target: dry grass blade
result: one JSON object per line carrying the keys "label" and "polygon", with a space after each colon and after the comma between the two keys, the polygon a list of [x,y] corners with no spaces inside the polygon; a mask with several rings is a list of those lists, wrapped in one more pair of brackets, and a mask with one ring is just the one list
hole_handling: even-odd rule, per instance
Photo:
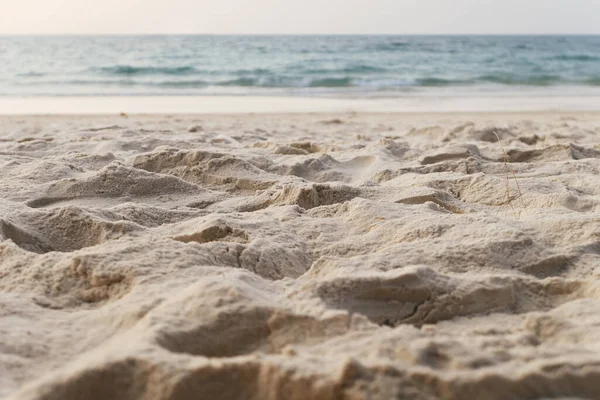
{"label": "dry grass blade", "polygon": [[[506,170],[505,181],[505,203],[510,205],[514,212],[516,212],[512,203],[512,201],[516,199],[520,199],[521,207],[524,207],[523,198],[522,200],[523,195],[514,170],[509,166],[510,158],[504,147],[501,147],[503,154],[504,165]],[[511,195],[510,184],[509,186],[510,175],[513,178],[516,185],[517,191],[518,194],[513,198]],[[500,137],[494,130],[494,134],[500,143]]]}

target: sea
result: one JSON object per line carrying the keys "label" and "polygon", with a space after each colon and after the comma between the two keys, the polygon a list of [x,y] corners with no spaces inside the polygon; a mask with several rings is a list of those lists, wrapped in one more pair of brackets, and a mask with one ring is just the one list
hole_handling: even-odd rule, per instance
{"label": "sea", "polygon": [[34,97],[39,96],[255,96],[327,96],[382,97],[407,96],[431,93],[500,94],[504,92],[569,93],[600,93],[600,36],[266,36],[225,36],[201,35],[161,36],[0,36],[0,96]]}

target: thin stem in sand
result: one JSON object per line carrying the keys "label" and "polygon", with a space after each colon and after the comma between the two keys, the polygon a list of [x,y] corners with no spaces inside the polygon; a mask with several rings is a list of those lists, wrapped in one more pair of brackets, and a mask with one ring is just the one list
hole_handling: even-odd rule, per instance
{"label": "thin stem in sand", "polygon": [[[511,198],[511,194],[509,182],[511,174],[517,187],[518,196],[514,197],[520,199],[521,207],[524,207],[523,198],[522,200],[523,195],[514,170],[509,167],[510,158],[504,147],[501,147],[503,154],[503,159],[506,172],[505,179],[505,195],[506,203],[504,204],[509,204],[514,211],[515,211],[514,207],[512,203],[513,198]],[[500,143],[500,137],[494,130],[494,134]]]}

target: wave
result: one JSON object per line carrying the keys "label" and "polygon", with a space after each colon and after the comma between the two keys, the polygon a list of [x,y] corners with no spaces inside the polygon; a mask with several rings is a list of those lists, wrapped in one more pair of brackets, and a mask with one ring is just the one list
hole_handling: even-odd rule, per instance
{"label": "wave", "polygon": [[590,78],[586,80],[586,84],[590,86],[600,86],[600,77],[593,77],[595,78]]}
{"label": "wave", "polygon": [[320,79],[312,80],[308,86],[308,87],[312,87],[316,88],[321,87],[328,88],[347,87],[351,87],[355,86],[353,83],[353,79],[348,77],[341,78],[324,78]]}
{"label": "wave", "polygon": [[259,79],[253,78],[237,78],[239,79],[234,79],[221,81],[217,82],[214,83],[215,86],[229,86],[236,87],[234,86],[243,87],[253,87],[260,86],[259,81]]}
{"label": "wave", "polygon": [[211,84],[207,81],[203,80],[187,80],[183,81],[161,81],[141,84],[144,86],[156,87],[175,88],[179,88],[183,89],[188,88],[203,88],[208,86]]}
{"label": "wave", "polygon": [[561,77],[556,75],[529,75],[491,74],[484,75],[477,78],[478,82],[508,85],[537,86],[549,86],[561,83],[578,83],[576,82],[568,82]]}
{"label": "wave", "polygon": [[[265,68],[256,68],[252,69],[237,69],[232,71],[228,71],[228,73],[231,73],[237,75],[250,75],[267,76],[273,74],[273,71]],[[213,70],[212,73],[222,72],[224,71],[219,71]]]}
{"label": "wave", "polygon": [[137,67],[129,65],[116,65],[118,66],[103,67],[99,68],[100,72],[110,75],[121,76],[130,76],[153,75],[187,75],[194,74],[199,71],[195,68],[190,66],[170,67]]}
{"label": "wave", "polygon": [[48,80],[33,82],[23,82],[19,83],[19,86],[35,87],[59,86],[90,86],[118,88],[119,87],[161,87],[184,88],[188,87],[193,88],[197,88],[209,86],[209,82],[202,80],[164,81],[137,81],[132,79],[122,80],[86,79],[72,79],[68,80]]}
{"label": "wave", "polygon": [[299,67],[298,71],[308,75],[313,75],[332,74],[336,73],[349,74],[364,74],[383,73],[388,72],[388,69],[381,67],[374,66],[363,64],[359,64],[357,65],[350,65],[345,67],[339,68],[311,68]]}
{"label": "wave", "polygon": [[549,60],[566,61],[589,62],[600,61],[600,56],[591,55],[585,54],[575,54],[571,55],[563,54],[564,55],[560,55],[552,57],[546,58]]}
{"label": "wave", "polygon": [[396,51],[404,49],[411,46],[411,43],[406,41],[392,41],[390,42],[384,43],[380,43],[372,47],[372,49],[379,51]]}
{"label": "wave", "polygon": [[273,76],[269,78],[255,78],[243,77],[235,79],[212,82],[211,85],[215,86],[236,87],[234,86],[243,87],[274,88],[300,88],[304,87],[313,88],[347,88],[356,86],[352,78],[348,77],[330,78],[307,79],[302,77],[291,77]]}
{"label": "wave", "polygon": [[522,86],[543,87],[563,85],[588,86],[600,86],[600,75],[576,79],[547,74],[535,75],[496,73],[477,76],[456,78],[445,76],[406,77],[397,75],[369,74],[309,75],[305,74],[287,75],[261,73],[256,75],[240,76],[225,74],[216,77],[211,74],[186,77],[126,77],[114,78],[97,76],[71,79],[47,79],[25,80],[14,82],[14,86],[31,88],[70,87],[79,87],[134,88],[138,89],[151,88],[176,89],[187,91],[191,89],[201,89],[211,87],[236,88],[279,89],[321,88],[328,89],[358,89],[369,91],[403,90],[409,88],[466,87],[495,85],[500,86]]}
{"label": "wave", "polygon": [[47,74],[39,72],[33,71],[29,71],[31,72],[20,73],[16,74],[16,76],[21,77],[42,77],[46,75]]}
{"label": "wave", "polygon": [[40,80],[32,82],[25,81],[21,82],[16,82],[15,85],[28,87],[41,86],[86,86],[90,85],[105,86],[131,86],[140,84],[141,83],[130,80],[114,80],[92,79],[69,79],[65,80]]}
{"label": "wave", "polygon": [[416,80],[416,86],[431,87],[457,86],[470,85],[476,82],[472,80],[449,79],[434,77],[429,77],[427,78],[421,78]]}

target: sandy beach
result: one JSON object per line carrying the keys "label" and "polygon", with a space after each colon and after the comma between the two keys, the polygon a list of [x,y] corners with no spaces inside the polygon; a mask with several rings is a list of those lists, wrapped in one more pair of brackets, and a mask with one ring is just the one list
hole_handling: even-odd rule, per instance
{"label": "sandy beach", "polygon": [[600,112],[488,113],[386,113],[338,112],[283,114],[0,116],[0,397],[17,400],[192,399],[498,399],[600,399]]}

